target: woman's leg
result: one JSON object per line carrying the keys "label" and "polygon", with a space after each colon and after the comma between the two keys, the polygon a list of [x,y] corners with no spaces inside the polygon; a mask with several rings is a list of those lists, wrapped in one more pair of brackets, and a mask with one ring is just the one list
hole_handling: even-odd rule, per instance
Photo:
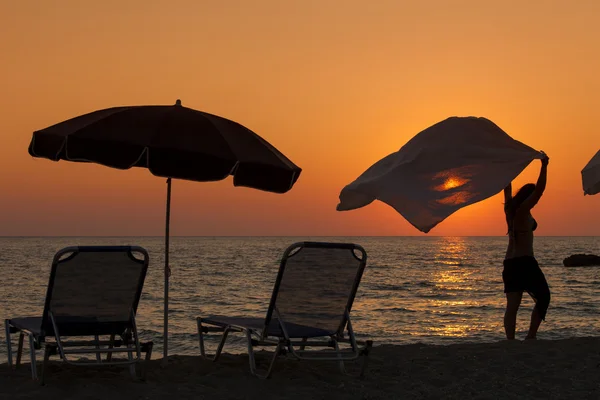
{"label": "woman's leg", "polygon": [[530,327],[526,339],[536,339],[537,332],[541,323],[545,318],[550,301],[551,296],[548,284],[543,273],[536,262],[534,268],[531,273],[530,280],[527,284],[526,290],[535,301],[535,305],[531,317]]}
{"label": "woman's leg", "polygon": [[540,325],[542,321],[537,305],[536,305],[533,310],[532,312],[530,325],[528,335],[527,333],[526,339],[536,339],[536,335]]}
{"label": "woman's leg", "polygon": [[542,321],[545,317],[548,307],[550,300],[550,292],[546,283],[545,286],[538,293],[532,294],[530,293],[536,302],[531,316],[531,320],[529,330],[526,339],[536,339],[537,332]]}
{"label": "woman's leg", "polygon": [[507,304],[504,319],[504,325],[506,336],[508,340],[512,340],[515,338],[516,322],[517,313],[522,299],[523,292],[506,292]]}

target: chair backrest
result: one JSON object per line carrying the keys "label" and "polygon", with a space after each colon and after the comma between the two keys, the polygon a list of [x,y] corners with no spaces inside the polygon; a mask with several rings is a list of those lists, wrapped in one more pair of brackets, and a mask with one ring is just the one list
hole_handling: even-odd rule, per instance
{"label": "chair backrest", "polygon": [[[54,333],[50,319],[50,313],[52,313],[61,336],[121,333],[131,327],[132,321],[131,317],[137,310],[149,262],[149,256],[144,248],[133,246],[82,246],[64,248],[57,253],[53,260],[43,316],[42,328],[47,335]],[[141,255],[141,259],[135,257],[135,253]]]}
{"label": "chair backrest", "polygon": [[345,312],[350,312],[367,260],[367,255],[364,249],[359,245],[347,243],[300,242],[291,245],[284,253],[272,295],[266,319],[266,326],[270,325],[276,307],[282,320],[287,324],[296,324],[321,329],[332,334],[342,334],[347,322]]}

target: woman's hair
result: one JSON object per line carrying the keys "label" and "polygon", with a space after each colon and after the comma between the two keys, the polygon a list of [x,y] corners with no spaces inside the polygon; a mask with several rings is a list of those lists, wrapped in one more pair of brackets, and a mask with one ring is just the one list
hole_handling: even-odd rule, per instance
{"label": "woman's hair", "polygon": [[505,204],[505,208],[507,216],[507,221],[509,232],[512,226],[512,222],[515,216],[516,212],[523,202],[535,191],[536,185],[532,183],[529,183],[522,186],[512,198],[510,201]]}

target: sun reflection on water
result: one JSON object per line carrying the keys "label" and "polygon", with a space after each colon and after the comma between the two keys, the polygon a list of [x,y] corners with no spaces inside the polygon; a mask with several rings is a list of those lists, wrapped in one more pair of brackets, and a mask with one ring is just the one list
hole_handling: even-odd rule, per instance
{"label": "sun reflection on water", "polygon": [[436,319],[428,329],[429,334],[436,336],[453,337],[463,337],[469,335],[475,330],[487,330],[494,329],[497,321],[489,322],[478,319],[466,319],[462,321],[456,321],[456,316],[465,316],[472,310],[482,306],[479,300],[464,297],[478,288],[474,285],[477,281],[476,274],[478,270],[471,267],[469,262],[472,257],[472,251],[465,238],[457,237],[443,239],[439,241],[435,259],[436,268],[432,269],[429,280],[433,283],[432,292],[436,294],[443,293],[445,298],[429,298],[428,306],[432,314],[436,315]]}
{"label": "sun reflection on water", "polygon": [[463,323],[449,323],[441,327],[432,327],[428,328],[429,333],[439,336],[452,337],[464,337],[472,335],[473,332],[484,329],[490,329],[482,322],[478,323],[471,323],[467,324]]}

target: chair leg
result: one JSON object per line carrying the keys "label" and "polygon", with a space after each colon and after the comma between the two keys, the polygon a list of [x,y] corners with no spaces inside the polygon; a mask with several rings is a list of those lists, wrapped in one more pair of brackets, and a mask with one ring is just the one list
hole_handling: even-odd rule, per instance
{"label": "chair leg", "polygon": [[246,332],[248,351],[249,360],[250,368],[251,373],[261,379],[266,379],[270,377],[274,364],[281,351],[282,346],[281,343],[278,343],[271,359],[271,361],[267,370],[265,374],[260,374],[256,366],[256,363],[252,341],[251,333],[248,329]]}
{"label": "chair leg", "polygon": [[[99,335],[95,335],[96,349],[100,349],[99,340]],[[98,353],[96,353],[96,360],[98,363],[102,363],[101,355],[98,351]]]}
{"label": "chair leg", "polygon": [[199,338],[199,346],[200,352],[202,357],[205,357],[205,351],[203,334],[202,327],[202,321],[200,317],[198,317],[197,320],[197,327]]}
{"label": "chair leg", "polygon": [[38,379],[37,372],[36,356],[35,351],[35,346],[34,339],[33,335],[29,334],[30,357],[31,365],[32,379],[36,380]]}
{"label": "chair leg", "polygon": [[[135,349],[135,344],[126,343],[128,344],[126,345],[129,350],[127,353],[129,361],[133,361],[134,357],[133,356],[133,352]],[[135,380],[137,379],[136,366],[137,363],[131,363],[129,367],[130,373],[133,379]]]}
{"label": "chair leg", "polygon": [[153,348],[153,343],[151,342],[147,344],[148,348],[147,352],[146,353],[145,362],[149,362],[151,359],[152,352]]}
{"label": "chair leg", "polygon": [[12,346],[11,339],[10,324],[8,319],[6,319],[5,322],[5,331],[6,337],[7,351],[7,355],[9,368],[11,368],[11,370],[13,365],[12,354]]}
{"label": "chair leg", "polygon": [[222,338],[219,344],[213,360],[213,362],[216,362],[220,356],[224,347],[224,346],[230,330],[229,327],[225,329],[223,333]]}
{"label": "chair leg", "polygon": [[368,363],[368,357],[370,352],[372,348],[373,343],[370,339],[366,342],[366,346],[363,352],[363,359],[360,374],[360,378],[364,378],[366,371]]}
{"label": "chair leg", "polygon": [[[110,337],[110,343],[108,347],[110,349],[112,349],[114,346],[115,334],[111,334]],[[106,361],[109,362],[111,361],[112,357],[112,353],[110,352],[107,353]]]}
{"label": "chair leg", "polygon": [[149,361],[150,361],[153,347],[153,343],[151,342],[147,344],[147,349],[145,358],[141,371],[141,379],[142,381],[146,381],[148,365]]}
{"label": "chair leg", "polygon": [[208,359],[214,362],[216,362],[219,358],[226,342],[226,340],[231,329],[228,327],[224,328],[221,340],[218,346],[214,356],[210,356],[206,354],[204,342],[202,322],[201,318],[197,318],[197,326],[199,338],[199,345],[200,349],[201,357]]}
{"label": "chair leg", "polygon": [[306,346],[305,345],[306,341],[307,343],[308,338],[306,337],[302,338],[302,339],[300,347],[300,351],[304,351]]}
{"label": "chair leg", "polygon": [[50,345],[46,344],[45,348],[44,357],[43,361],[41,374],[40,385],[45,385],[45,377],[47,362],[48,362],[51,351],[51,347]]}
{"label": "chair leg", "polygon": [[339,361],[338,360],[340,370],[342,374],[346,374],[346,371],[344,361],[341,356],[340,351],[339,345],[337,340],[333,339],[334,347],[337,353]]}
{"label": "chair leg", "polygon": [[25,334],[21,331],[20,333],[19,331],[19,336],[18,345],[16,363],[16,367],[17,369],[20,365],[22,356],[23,347],[23,343]]}

